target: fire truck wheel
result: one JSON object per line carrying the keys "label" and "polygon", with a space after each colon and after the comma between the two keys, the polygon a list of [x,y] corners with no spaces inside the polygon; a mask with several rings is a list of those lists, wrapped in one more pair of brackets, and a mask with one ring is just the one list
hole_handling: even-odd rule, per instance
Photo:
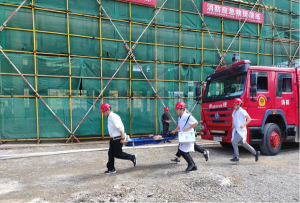
{"label": "fire truck wheel", "polygon": [[273,156],[278,154],[281,148],[282,144],[282,140],[281,131],[278,125],[274,123],[268,123],[264,126],[263,141],[260,146],[261,152],[266,155],[271,156]]}
{"label": "fire truck wheel", "polygon": [[223,148],[232,148],[232,144],[231,143],[221,142],[220,143]]}

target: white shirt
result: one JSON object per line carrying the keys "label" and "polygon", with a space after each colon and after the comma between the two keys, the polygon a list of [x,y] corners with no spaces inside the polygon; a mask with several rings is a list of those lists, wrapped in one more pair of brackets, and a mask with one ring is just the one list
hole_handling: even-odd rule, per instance
{"label": "white shirt", "polygon": [[240,126],[246,123],[246,117],[249,116],[249,115],[246,110],[245,110],[241,107],[240,106],[239,110],[234,110],[232,114],[232,116],[234,124],[234,128],[232,134],[232,138],[231,142],[234,138],[234,136],[236,131],[240,134],[244,141],[245,139],[246,141],[247,133],[247,129],[246,127],[242,128],[244,129],[240,128]]}
{"label": "white shirt", "polygon": [[121,131],[124,132],[124,126],[121,120],[120,116],[112,112],[111,112],[108,117],[108,127],[109,135],[112,137],[116,137],[121,136]]}
{"label": "white shirt", "polygon": [[[197,121],[193,116],[189,114],[185,111],[181,117],[178,117],[178,125],[180,129],[181,132],[185,131],[184,130],[184,129],[188,128],[192,125],[196,123]],[[194,143],[180,143],[179,148],[181,151],[185,152],[189,152],[194,151]],[[189,128],[188,132],[194,132],[194,128],[190,129]],[[188,116],[189,118],[188,122],[187,123]]]}

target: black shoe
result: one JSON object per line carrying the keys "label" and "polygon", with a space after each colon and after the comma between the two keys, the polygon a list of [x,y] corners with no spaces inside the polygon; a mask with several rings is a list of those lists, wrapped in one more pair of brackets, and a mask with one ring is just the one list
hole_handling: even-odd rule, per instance
{"label": "black shoe", "polygon": [[195,167],[196,167],[197,170],[197,167],[193,164],[190,165],[189,164],[185,171],[188,172],[192,171]]}
{"label": "black shoe", "polygon": [[239,160],[239,158],[237,157],[235,157],[231,159],[229,160],[233,162],[238,162]]}
{"label": "black shoe", "polygon": [[105,174],[109,175],[110,174],[115,174],[116,172],[116,170],[114,169],[110,171],[109,170],[105,171]]}
{"label": "black shoe", "polygon": [[260,152],[261,151],[256,151],[256,152],[255,156],[254,154],[255,158],[256,163],[259,159],[260,153]]}
{"label": "black shoe", "polygon": [[181,161],[176,157],[177,158],[171,159],[171,161],[177,163]]}
{"label": "black shoe", "polygon": [[197,170],[197,166],[195,165],[192,169],[191,171],[193,171]]}
{"label": "black shoe", "polygon": [[189,153],[182,153],[182,157],[185,159],[188,164],[188,166],[185,171],[188,172],[192,171],[192,169],[196,166],[192,158]]}
{"label": "black shoe", "polygon": [[204,155],[206,161],[210,160],[209,159],[209,151],[207,150],[205,150]]}
{"label": "black shoe", "polygon": [[137,155],[134,155],[134,160],[132,161],[134,165],[134,168],[136,166],[137,162]]}
{"label": "black shoe", "polygon": [[171,143],[171,141],[169,140],[165,141],[168,143]]}

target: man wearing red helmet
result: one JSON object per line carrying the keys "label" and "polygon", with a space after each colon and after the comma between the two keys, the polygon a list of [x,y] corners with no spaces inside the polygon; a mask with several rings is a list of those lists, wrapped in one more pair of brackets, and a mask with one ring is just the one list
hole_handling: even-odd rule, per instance
{"label": "man wearing red helmet", "polygon": [[134,167],[135,167],[137,162],[136,155],[134,155],[128,154],[122,151],[122,147],[125,142],[124,126],[121,120],[120,116],[111,111],[111,105],[107,103],[103,103],[101,106],[101,111],[108,119],[108,128],[109,134],[112,138],[110,141],[109,149],[108,154],[109,158],[107,164],[108,171],[105,171],[105,174],[109,174],[116,173],[116,170],[114,166],[114,159],[116,158],[133,161]]}
{"label": "man wearing red helmet", "polygon": [[[169,127],[170,121],[169,111],[168,107],[165,107],[164,110],[165,111],[161,118],[161,119],[163,126],[163,130],[162,134],[163,136],[167,136],[169,131]],[[169,142],[171,141],[166,141]]]}
{"label": "man wearing red helmet", "polygon": [[[175,130],[170,133],[174,134],[179,131],[184,132],[195,132],[194,129],[198,124],[198,121],[191,115],[187,113],[186,108],[186,104],[183,102],[177,102],[176,107],[175,105],[176,112],[179,117],[178,118],[178,126]],[[197,170],[197,168],[192,158],[189,153],[191,151],[195,151],[193,150],[206,154],[204,155],[207,161],[208,159],[209,152],[194,143],[180,143],[179,146],[178,152],[176,153],[176,157],[171,161],[178,162],[179,162],[179,158],[182,156],[187,162],[188,166],[186,170],[187,172],[195,170]]]}
{"label": "man wearing red helmet", "polygon": [[251,152],[255,157],[255,161],[258,161],[260,153],[259,151],[255,151],[255,149],[247,143],[246,139],[247,137],[247,131],[246,126],[250,123],[251,119],[249,115],[246,110],[245,110],[241,107],[242,103],[241,99],[237,98],[235,98],[233,104],[234,102],[234,109],[235,109],[232,114],[232,137],[231,141],[234,149],[234,156],[236,156],[229,161],[238,162],[239,160],[239,154],[238,143],[239,143],[245,148]]}

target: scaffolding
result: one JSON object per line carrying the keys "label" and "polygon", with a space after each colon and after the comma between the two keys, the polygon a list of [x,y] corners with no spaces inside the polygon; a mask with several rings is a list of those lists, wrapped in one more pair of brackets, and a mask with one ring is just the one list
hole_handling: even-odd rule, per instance
{"label": "scaffolding", "polygon": [[[57,1],[45,0],[32,0],[27,2],[9,22],[0,35],[0,44],[11,59],[58,116],[72,132],[126,56],[127,52],[121,39],[95,0],[82,1],[76,0]],[[166,105],[172,110],[178,100],[184,100],[190,109],[194,106],[195,100],[194,90],[196,82],[203,80],[217,67],[220,59],[217,48],[215,47],[192,2],[188,0],[169,0],[141,39],[134,53],[139,64]],[[49,140],[67,140],[70,134],[51,114],[34,93],[8,63],[2,55],[0,61],[0,141]],[[250,59],[253,65],[288,66],[290,58],[296,55],[292,66],[299,64],[299,54],[295,53],[299,46],[299,1],[291,0],[263,0],[267,6],[281,8],[269,10],[276,28],[288,49],[288,56],[282,48],[281,43],[264,8],[260,5],[253,10],[265,13],[265,25],[260,25],[247,22],[228,52],[238,52],[242,59]],[[129,58],[101,97],[101,101],[111,103],[114,111],[122,117],[127,134],[136,135],[147,133],[159,133],[162,129],[160,118],[163,108],[132,58]],[[101,0],[101,3],[130,47],[134,44],[159,7],[148,7],[126,2],[107,0]],[[206,23],[223,55],[243,22],[207,16],[203,16]],[[100,115],[100,102],[98,102],[76,133],[79,139],[107,139],[107,121]],[[13,0],[6,3],[0,2],[0,22],[4,22],[22,1]],[[215,0],[209,2],[251,10],[253,6],[244,2]],[[200,106],[192,113],[200,121]],[[231,61],[231,55],[227,53],[225,60],[228,65]],[[202,0],[194,1],[200,12]],[[157,6],[162,5],[163,1],[157,0]],[[170,111],[175,118],[175,111]]]}

